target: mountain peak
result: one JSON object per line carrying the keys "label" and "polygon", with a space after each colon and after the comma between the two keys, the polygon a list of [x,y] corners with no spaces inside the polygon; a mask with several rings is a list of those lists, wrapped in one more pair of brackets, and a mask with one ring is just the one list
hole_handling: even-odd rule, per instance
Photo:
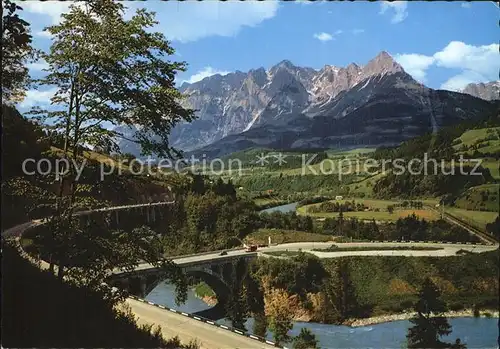
{"label": "mountain peak", "polygon": [[490,82],[469,83],[464,89],[458,91],[464,93],[486,100],[500,100],[500,81],[492,81]]}
{"label": "mountain peak", "polygon": [[381,51],[377,56],[368,62],[364,69],[365,74],[370,75],[382,74],[389,73],[404,72],[403,68],[396,62],[390,54],[385,51]]}
{"label": "mountain peak", "polygon": [[291,68],[295,67],[291,61],[286,59],[284,60],[283,60],[276,65],[276,67],[280,67]]}

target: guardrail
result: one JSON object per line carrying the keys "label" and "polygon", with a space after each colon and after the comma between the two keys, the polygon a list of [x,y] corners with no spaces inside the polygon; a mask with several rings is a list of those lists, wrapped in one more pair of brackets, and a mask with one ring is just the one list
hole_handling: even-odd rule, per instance
{"label": "guardrail", "polygon": [[171,308],[131,295],[128,298],[148,304],[154,306],[163,310],[168,311],[205,323],[237,334],[275,347],[286,349],[288,349],[287,347],[281,346],[272,341],[271,341],[266,338],[252,334],[230,326],[219,324],[214,321],[199,316],[184,312]]}

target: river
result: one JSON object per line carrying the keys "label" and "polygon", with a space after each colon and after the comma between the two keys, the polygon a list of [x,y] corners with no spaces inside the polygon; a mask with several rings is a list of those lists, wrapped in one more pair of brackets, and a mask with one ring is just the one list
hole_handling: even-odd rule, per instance
{"label": "river", "polygon": [[[321,348],[388,348],[395,349],[404,348],[407,330],[410,325],[410,321],[396,321],[387,323],[354,328],[346,326],[341,326],[312,323],[295,322],[291,332],[292,336],[297,335],[302,327],[307,327],[316,335]],[[452,318],[448,320],[453,328],[452,334],[447,338],[450,343],[458,337],[466,344],[468,349],[477,348],[498,348],[498,319],[494,318]],[[185,304],[179,306],[175,305],[175,287],[164,282],[156,287],[146,298],[147,300],[189,313],[195,312],[209,308],[203,301],[197,298],[192,290],[188,290],[188,298]],[[251,331],[253,327],[253,319],[249,319],[246,324],[247,330]],[[222,319],[216,322],[231,325],[229,321]],[[272,333],[267,333],[268,338],[272,340]]]}
{"label": "river", "polygon": [[277,206],[269,208],[259,211],[260,212],[270,213],[278,211],[284,213],[291,212],[295,212],[298,202],[294,202],[296,203],[293,203]]}

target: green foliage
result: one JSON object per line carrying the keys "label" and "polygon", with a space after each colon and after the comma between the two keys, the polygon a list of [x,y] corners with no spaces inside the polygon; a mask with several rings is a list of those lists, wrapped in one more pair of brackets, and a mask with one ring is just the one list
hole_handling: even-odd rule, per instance
{"label": "green foliage", "polygon": [[[441,298],[441,292],[431,279],[427,278],[423,283],[416,303],[414,307],[417,315],[409,321],[415,325],[408,329],[408,348],[441,348],[452,347],[451,344],[445,343],[440,340],[440,337],[448,335],[452,332],[451,327],[443,314],[447,309],[446,303]],[[461,349],[466,347],[461,345],[458,339],[456,343]]]}
{"label": "green foliage", "polygon": [[108,0],[100,0],[81,6],[70,6],[70,11],[62,16],[61,23],[45,28],[54,38],[49,53],[42,55],[48,65],[47,76],[38,81],[42,85],[56,86],[57,92],[51,100],[56,110],[33,109],[33,114],[38,115],[44,120],[51,119],[50,129],[65,135],[65,151],[72,148],[74,153],[79,145],[90,144],[105,149],[116,150],[115,138],[122,135],[117,131],[111,131],[102,124],[134,126],[137,131],[131,140],[140,144],[145,155],[153,153],[163,156],[171,156],[176,151],[169,145],[168,136],[172,127],[179,122],[193,120],[193,111],[182,108],[178,101],[183,97],[174,84],[175,73],[185,70],[185,63],[167,61],[164,57],[172,55],[174,51],[161,33],[149,30],[157,24],[152,13],[140,8],[130,19],[124,19],[124,5]]}
{"label": "green foliage", "polygon": [[271,190],[278,195],[291,195],[299,193],[313,192],[317,192],[321,189],[323,191],[341,192],[340,187],[350,183],[355,177],[351,175],[344,175],[340,181],[338,175],[316,175],[312,174],[302,175],[296,175],[279,177],[271,177],[266,174],[257,174],[250,176],[243,176],[239,178],[237,182],[239,186],[243,187],[247,190],[253,192],[261,192]]}
{"label": "green foliage", "polygon": [[270,278],[270,282],[269,286],[273,288],[286,290],[290,294],[295,294],[305,301],[307,292],[318,292],[322,284],[323,279],[327,274],[318,258],[312,255],[304,253],[299,253],[296,257],[284,260],[285,259],[264,258],[258,260],[258,268],[253,276],[258,280],[266,276]]}
{"label": "green foliage", "polygon": [[298,336],[296,336],[293,340],[293,348],[296,349],[315,349],[319,348],[318,343],[318,341],[315,336],[310,330],[306,328],[302,328],[301,331]]}
{"label": "green foliage", "polygon": [[485,211],[498,212],[499,202],[499,184],[487,184],[479,186],[470,188],[462,192],[454,201],[454,206],[458,208],[477,211]]}
{"label": "green foliage", "polygon": [[467,166],[463,166],[463,172],[468,174],[460,174],[459,168],[455,168],[455,175],[448,175],[451,169],[438,170],[437,175],[430,171],[428,175],[422,174],[412,174],[408,172],[397,175],[391,172],[377,181],[373,188],[374,195],[379,198],[390,198],[399,197],[406,198],[428,196],[436,196],[449,194],[453,195],[457,195],[465,189],[487,183],[493,181],[488,169],[481,167],[475,171],[482,175],[469,175],[474,167]]}
{"label": "green foliage", "polygon": [[203,297],[207,296],[211,297],[216,295],[215,294],[213,290],[204,282],[199,282],[195,287],[195,293],[197,297]]}
{"label": "green foliage", "polygon": [[322,228],[325,234],[334,234],[355,239],[368,240],[395,240],[418,241],[440,241],[463,242],[479,242],[478,238],[459,226],[453,225],[444,220],[428,221],[424,219],[419,219],[414,213],[404,218],[400,218],[394,223],[377,224],[373,219],[371,222],[364,222],[352,217],[348,220],[341,218],[326,218],[323,224]]}
{"label": "green foliage", "polygon": [[490,234],[496,237],[497,240],[500,239],[500,216],[498,217],[497,217],[495,221],[487,224],[486,227],[486,231]]}
{"label": "green foliage", "polygon": [[497,251],[487,253],[445,257],[422,257],[372,256],[360,257],[356,256],[317,260],[314,256],[304,254],[287,259],[266,258],[257,260],[252,266],[250,273],[255,284],[259,284],[261,288],[254,286],[251,293],[260,302],[254,302],[253,314],[264,308],[262,302],[263,282],[270,289],[282,289],[290,296],[298,296],[304,307],[310,307],[306,293],[316,293],[320,303],[313,311],[313,321],[339,324],[350,318],[359,318],[409,311],[417,299],[417,291],[428,277],[434,280],[442,295],[444,301],[453,305],[453,311],[475,306],[483,308],[496,308],[498,296],[498,260]]}
{"label": "green foliage", "polygon": [[193,349],[199,346],[180,345],[179,339],[165,340],[157,328],[153,333],[151,326],[138,326],[131,312],[118,311],[113,300],[108,298],[104,291],[59,281],[46,271],[42,271],[19,256],[16,250],[8,244],[2,243],[2,262],[6,268],[2,273],[2,314],[11,314],[2,318],[2,344],[8,347],[66,347],[105,347],[178,348]]}
{"label": "green foliage", "polygon": [[259,245],[263,244],[267,245],[269,241],[269,237],[271,237],[271,244],[278,244],[294,242],[304,242],[327,241],[331,241],[332,237],[328,235],[319,233],[313,233],[301,231],[291,230],[278,229],[274,228],[270,229],[261,228],[256,231],[250,234],[244,239],[247,243]]}
{"label": "green foliage", "polygon": [[2,51],[2,72],[1,76],[2,98],[2,104],[10,104],[22,100],[25,94],[25,89],[29,83],[29,76],[26,64],[35,58],[36,52],[32,47],[32,37],[30,33],[29,23],[19,17],[18,12],[22,9],[17,2],[9,0],[2,0],[2,37],[1,41]]}
{"label": "green foliage", "polygon": [[298,215],[294,212],[290,212],[284,213],[277,211],[269,213],[264,212],[259,215],[259,227],[264,228],[269,228],[282,229],[302,231],[311,232],[313,231],[313,222],[311,217],[307,216],[302,216]]}

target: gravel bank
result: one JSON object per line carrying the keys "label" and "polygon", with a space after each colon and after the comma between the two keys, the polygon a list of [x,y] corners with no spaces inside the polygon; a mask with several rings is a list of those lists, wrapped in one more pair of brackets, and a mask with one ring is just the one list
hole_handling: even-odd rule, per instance
{"label": "gravel bank", "polygon": [[[408,320],[415,316],[416,313],[412,312],[405,313],[379,316],[361,319],[357,319],[346,321],[345,325],[353,327],[358,327],[388,322],[403,320]],[[467,310],[457,311],[450,311],[445,313],[444,315],[449,318],[454,317],[474,317],[472,308]],[[492,317],[499,318],[499,310],[482,310],[480,313],[482,317],[486,317],[487,312]]]}

